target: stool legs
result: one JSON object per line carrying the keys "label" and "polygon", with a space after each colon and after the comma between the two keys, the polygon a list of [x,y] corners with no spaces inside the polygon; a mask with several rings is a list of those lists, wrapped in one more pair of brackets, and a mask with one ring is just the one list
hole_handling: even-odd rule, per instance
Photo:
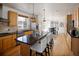
{"label": "stool legs", "polygon": [[47,52],[50,57],[50,48],[48,44],[47,46]]}
{"label": "stool legs", "polygon": [[36,56],[38,56],[38,54],[42,56],[44,55],[41,53],[36,52]]}
{"label": "stool legs", "polygon": [[32,50],[30,48],[30,56],[32,56]]}
{"label": "stool legs", "polygon": [[48,49],[48,55],[50,56],[49,46]]}
{"label": "stool legs", "polygon": [[47,57],[47,52],[45,48],[45,54]]}

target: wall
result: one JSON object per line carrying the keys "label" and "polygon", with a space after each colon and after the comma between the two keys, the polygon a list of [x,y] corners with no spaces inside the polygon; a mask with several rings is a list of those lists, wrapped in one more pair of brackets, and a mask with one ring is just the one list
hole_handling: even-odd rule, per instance
{"label": "wall", "polygon": [[[61,33],[65,33],[66,31],[66,23],[67,21],[65,16],[59,15],[55,15],[57,16],[53,16],[51,20],[51,22],[57,22],[57,25],[53,24],[51,24],[51,29],[53,27],[57,27],[58,33],[60,34]],[[61,25],[61,23],[62,23],[62,24]]]}
{"label": "wall", "polygon": [[19,14],[25,15],[28,16],[32,16],[26,13],[24,13],[20,11],[7,6],[3,5],[2,17],[8,19],[8,15],[7,15],[9,10],[17,12]]}
{"label": "wall", "polygon": [[[61,33],[65,33],[66,31],[67,26],[66,28],[67,22],[66,17],[67,16],[63,15],[59,14],[61,15],[55,15],[57,16],[53,15],[49,16],[51,17],[47,16],[46,19],[46,23],[43,22],[43,16],[41,15],[40,14],[38,18],[39,22],[40,33],[42,33],[42,30],[43,32],[45,25],[47,29],[48,29],[52,27],[56,27],[54,26],[58,27],[58,33],[60,34]],[[51,22],[58,22],[58,25],[57,26],[53,24],[51,26]],[[63,23],[62,28],[60,25],[61,21]]]}
{"label": "wall", "polygon": [[[38,12],[39,10],[38,17],[39,27],[40,33],[40,35],[45,28],[46,26],[47,30],[47,32],[49,28],[54,26],[52,25],[51,27],[51,21],[59,22],[58,23],[58,26],[57,27],[59,28],[58,33],[64,33],[68,30],[65,29],[67,28],[66,25],[67,25],[66,14],[62,13],[61,15],[61,12],[57,12],[55,11],[54,13],[53,8],[54,10],[53,6],[51,9],[50,6],[51,5],[45,5],[41,4],[40,3],[39,8]],[[45,18],[46,22],[43,22],[44,18],[44,8],[45,10]],[[59,25],[62,21],[63,25],[63,27],[60,27]],[[38,8],[38,7],[37,6],[37,8]],[[57,7],[56,6],[56,8],[57,8]]]}

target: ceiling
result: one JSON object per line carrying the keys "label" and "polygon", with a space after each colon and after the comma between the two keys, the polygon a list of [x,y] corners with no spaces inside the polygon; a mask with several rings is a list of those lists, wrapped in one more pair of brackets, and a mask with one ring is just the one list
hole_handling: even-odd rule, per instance
{"label": "ceiling", "polygon": [[[45,14],[50,16],[51,15],[58,15],[56,14],[60,15],[64,15],[72,13],[75,8],[79,7],[79,4],[77,3],[34,3],[34,14],[39,15],[41,14],[42,16],[44,13],[43,9],[45,9]],[[21,11],[26,13],[33,14],[33,3],[8,3],[3,5],[10,6],[8,7],[14,8]]]}

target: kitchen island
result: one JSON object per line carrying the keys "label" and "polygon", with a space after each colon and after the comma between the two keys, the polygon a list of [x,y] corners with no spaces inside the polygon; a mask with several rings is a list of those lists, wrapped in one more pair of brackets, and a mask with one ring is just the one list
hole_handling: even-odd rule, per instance
{"label": "kitchen island", "polygon": [[[1,55],[5,56],[4,55],[8,56],[12,55],[13,56],[19,55],[28,56],[30,55],[30,46],[37,42],[38,41],[39,41],[45,37],[46,37],[47,33],[46,33],[43,35],[37,36],[39,37],[31,38],[32,39],[29,44],[26,44],[22,42],[21,41],[19,45],[17,45],[17,43],[16,38],[19,37],[15,34],[17,34],[17,31],[13,32],[6,32],[4,33],[0,32],[0,55]],[[28,32],[30,32],[29,34],[33,33],[31,32],[29,31],[31,30],[24,30],[23,33],[24,31],[24,35],[28,35],[27,31]],[[26,33],[25,34],[25,32],[26,32]]]}

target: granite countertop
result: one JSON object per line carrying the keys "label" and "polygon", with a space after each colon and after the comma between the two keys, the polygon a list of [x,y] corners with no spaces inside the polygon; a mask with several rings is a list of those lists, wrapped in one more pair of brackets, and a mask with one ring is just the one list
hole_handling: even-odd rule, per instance
{"label": "granite countertop", "polygon": [[[17,34],[18,31],[3,31],[1,32],[0,33],[0,37],[9,36],[7,35]],[[31,30],[23,30],[23,32],[28,31],[33,31]]]}
{"label": "granite countertop", "polygon": [[2,37],[14,34],[15,33],[2,33],[1,32],[0,37]]}
{"label": "granite countertop", "polygon": [[73,38],[79,38],[79,35],[78,37],[76,36],[70,36]]}
{"label": "granite countertop", "polygon": [[73,36],[69,33],[68,33],[71,37],[72,38],[79,38],[79,36]]}

